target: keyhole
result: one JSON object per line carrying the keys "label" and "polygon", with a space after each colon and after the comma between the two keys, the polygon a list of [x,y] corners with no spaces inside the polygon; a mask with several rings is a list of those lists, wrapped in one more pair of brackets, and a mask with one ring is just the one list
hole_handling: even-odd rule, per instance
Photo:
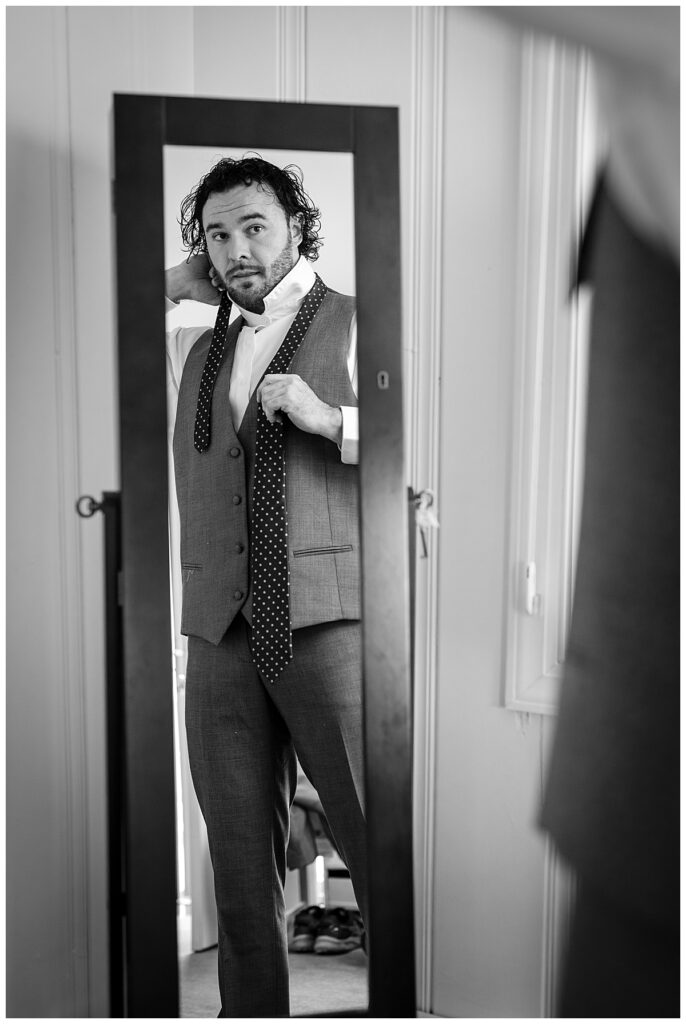
{"label": "keyhole", "polygon": [[382,370],[377,373],[377,387],[381,390],[385,390],[389,388],[389,376],[388,371]]}

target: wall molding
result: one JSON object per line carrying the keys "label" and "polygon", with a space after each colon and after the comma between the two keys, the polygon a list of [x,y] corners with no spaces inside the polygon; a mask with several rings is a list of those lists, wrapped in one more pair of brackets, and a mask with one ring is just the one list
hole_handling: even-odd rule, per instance
{"label": "wall molding", "polygon": [[520,162],[518,316],[514,374],[510,494],[509,583],[506,607],[505,703],[511,709],[539,713],[556,713],[571,614],[583,461],[583,423],[588,307],[570,296],[575,254],[581,231],[592,153],[593,121],[587,55],[549,40],[528,35],[522,43],[521,149]]}
{"label": "wall molding", "polygon": [[303,6],[280,6],[276,8],[277,16],[277,100],[284,102],[307,102],[307,8]]}
{"label": "wall molding", "polygon": [[49,156],[53,291],[53,346],[56,417],[55,426],[58,457],[58,559],[61,589],[60,626],[61,635],[60,668],[54,675],[63,687],[63,735],[68,873],[65,899],[69,945],[65,954],[68,959],[75,1016],[89,1016],[89,905],[88,774],[86,735],[86,694],[85,690],[82,577],[81,524],[73,505],[80,492],[80,465],[73,222],[73,191],[71,155],[68,8],[53,8],[49,10],[53,40],[52,114],[48,144]]}
{"label": "wall molding", "polygon": [[[440,441],[440,373],[442,334],[443,240],[443,169],[445,61],[445,8],[412,8],[412,95],[411,112],[412,164],[410,170],[410,206],[408,251],[414,255],[408,268],[407,323],[405,334],[406,395],[409,465],[409,481],[415,489],[429,488],[435,491],[439,477]],[[418,557],[416,566],[415,705],[415,880],[417,968],[417,1009],[428,1013],[433,1002],[433,932],[435,816],[436,790],[436,733],[438,566],[438,537],[434,530],[427,538],[427,558]]]}

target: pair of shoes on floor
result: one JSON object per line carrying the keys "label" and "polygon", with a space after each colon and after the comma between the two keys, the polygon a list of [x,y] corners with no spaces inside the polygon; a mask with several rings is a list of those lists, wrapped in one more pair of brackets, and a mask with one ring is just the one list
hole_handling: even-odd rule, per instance
{"label": "pair of shoes on floor", "polygon": [[361,915],[358,910],[351,910],[343,907],[325,908],[318,906],[310,906],[298,912],[294,920],[293,935],[289,943],[289,952],[332,954],[346,953],[364,946],[364,932]]}

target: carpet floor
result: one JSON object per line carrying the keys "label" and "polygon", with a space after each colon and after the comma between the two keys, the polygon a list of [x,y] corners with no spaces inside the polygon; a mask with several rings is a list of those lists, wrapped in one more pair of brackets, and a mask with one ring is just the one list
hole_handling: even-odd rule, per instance
{"label": "carpet floor", "polygon": [[[363,1010],[367,1005],[367,957],[361,949],[343,955],[325,956],[313,954],[291,954],[289,958],[291,985],[291,1016],[317,1015],[322,1013],[333,1014],[338,1012]],[[216,1018],[220,1006],[217,985],[217,947],[206,951],[182,955],[179,959],[181,1018]]]}

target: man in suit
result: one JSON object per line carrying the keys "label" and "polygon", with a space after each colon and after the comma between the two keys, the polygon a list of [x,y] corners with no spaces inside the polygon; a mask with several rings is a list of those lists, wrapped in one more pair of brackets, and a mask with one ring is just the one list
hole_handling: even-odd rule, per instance
{"label": "man in suit", "polygon": [[[214,330],[179,330],[168,335],[170,390],[178,396],[174,435],[174,464],[180,515],[183,592],[182,632],[189,636],[186,681],[186,723],[192,776],[207,828],[214,873],[219,932],[219,977],[223,1016],[288,1016],[289,1002],[284,886],[290,805],[296,784],[296,754],[321,799],[363,912],[366,904],[366,861],[362,754],[355,300],[327,289],[311,268],[318,249],[319,214],[293,169],[282,170],[258,158],[219,161],[182,204],[182,234],[191,257],[166,273],[167,295],[174,303],[189,298],[221,304]],[[278,477],[277,493],[263,501],[263,491]],[[281,611],[270,606],[273,593],[282,594]],[[229,324],[229,303],[241,314]],[[283,542],[284,571],[277,572]]]}

